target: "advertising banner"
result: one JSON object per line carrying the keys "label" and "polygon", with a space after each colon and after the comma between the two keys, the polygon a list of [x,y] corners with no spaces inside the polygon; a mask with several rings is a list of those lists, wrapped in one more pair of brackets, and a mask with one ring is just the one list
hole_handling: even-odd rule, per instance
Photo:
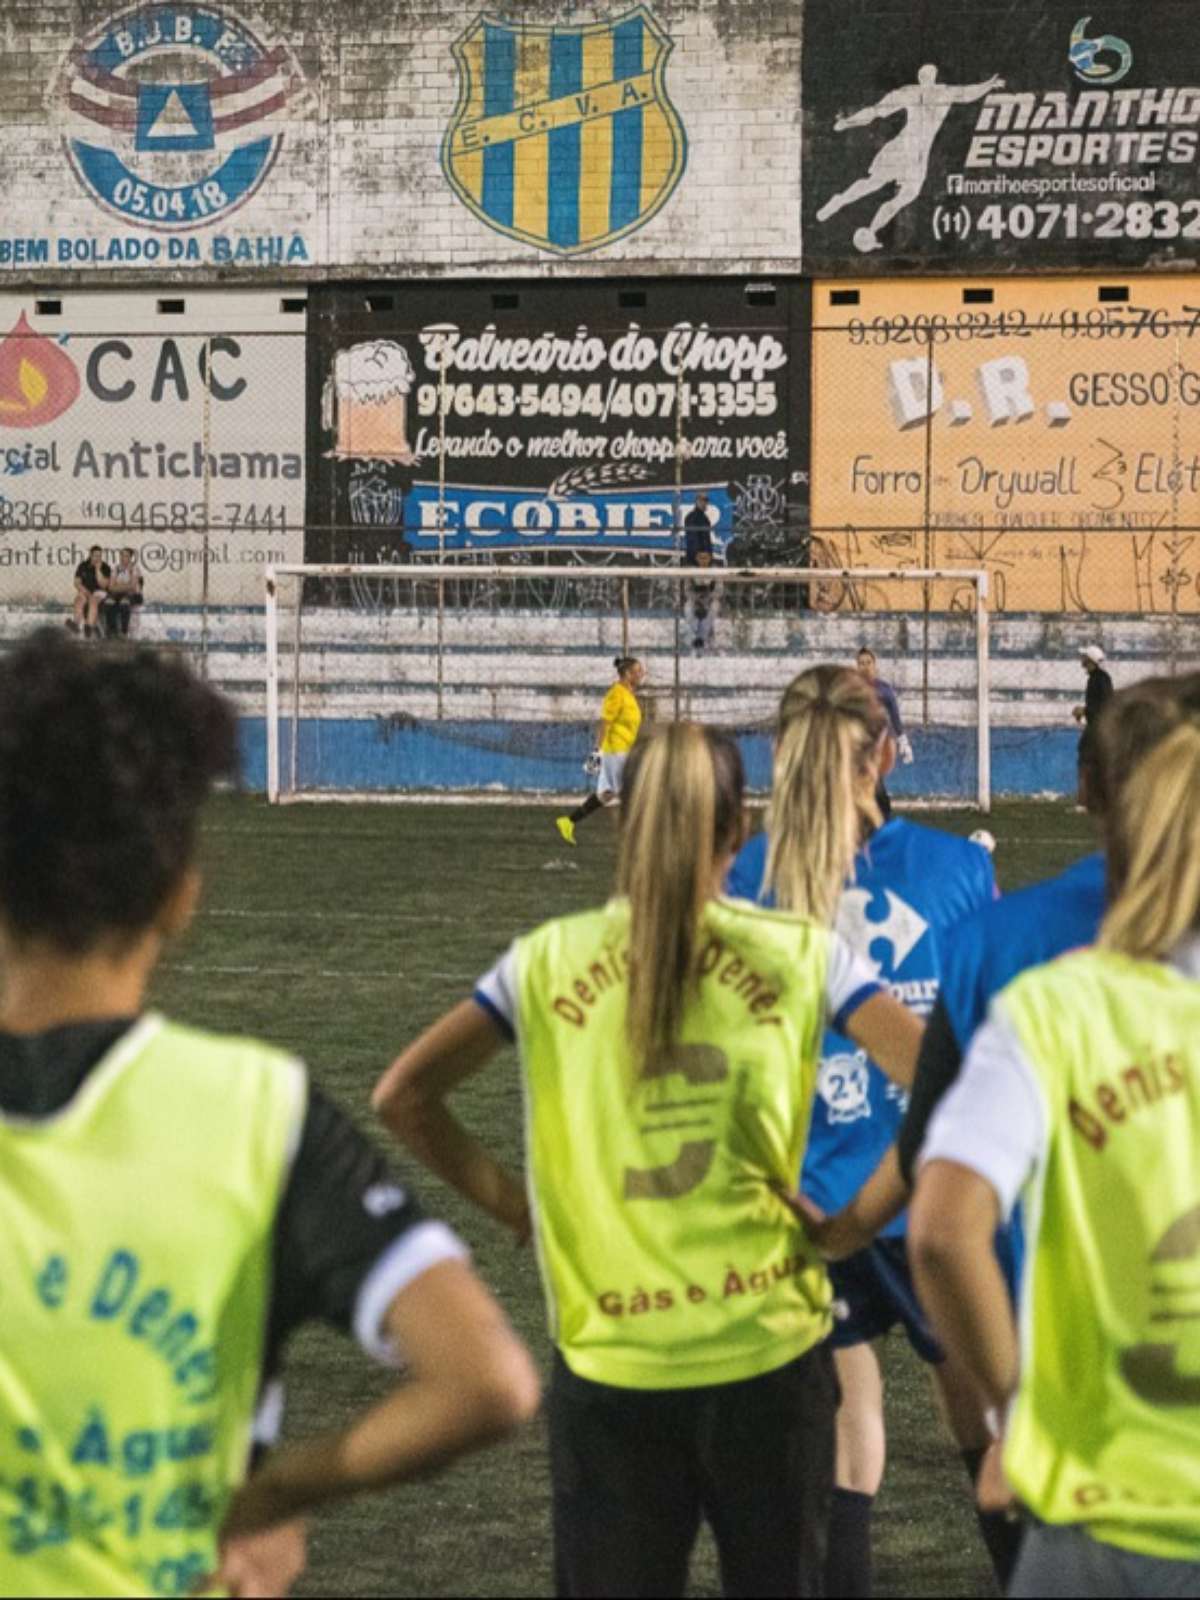
{"label": "advertising banner", "polygon": [[[149,601],[260,604],[263,568],[268,562],[301,559],[304,494],[304,332],[270,332],[256,312],[256,295],[192,296],[190,318],[159,316],[154,297],[77,295],[40,312],[36,300],[0,296],[0,600],[72,600],[74,571],[92,544],[100,544],[109,563],[125,545],[138,553]],[[278,294],[263,300],[277,310]]]}
{"label": "advertising banner", "polygon": [[812,272],[893,272],[904,267],[950,271],[1129,266],[1195,259],[1200,238],[1200,38],[1190,0],[1114,0],[1086,15],[1076,0],[1049,0],[1004,11],[982,4],[915,6],[895,0],[808,0],[805,16],[803,256]]}
{"label": "advertising banner", "polygon": [[[928,280],[903,285],[822,283],[815,286],[813,488],[813,526],[840,562],[863,566],[975,567],[991,572],[993,607],[1007,611],[1163,613],[1200,610],[1200,443],[1200,277],[1117,282],[1003,278],[990,285]],[[869,606],[913,605],[912,594],[875,584],[866,599]],[[832,301],[856,296],[853,308]]]}
{"label": "advertising banner", "polygon": [[807,498],[807,288],[798,284],[725,282],[618,287],[613,285],[523,285],[510,295],[468,285],[444,289],[398,286],[377,292],[315,291],[310,302],[310,559],[402,560],[411,552],[572,549],[673,553],[698,491],[706,492],[712,536],[718,550],[739,536],[782,544]]}

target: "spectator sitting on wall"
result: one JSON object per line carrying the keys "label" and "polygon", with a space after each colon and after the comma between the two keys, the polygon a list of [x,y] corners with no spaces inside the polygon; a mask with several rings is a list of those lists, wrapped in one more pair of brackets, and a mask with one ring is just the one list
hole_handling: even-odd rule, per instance
{"label": "spectator sitting on wall", "polygon": [[693,507],[687,514],[684,521],[685,549],[685,564],[691,566],[699,565],[698,557],[705,552],[711,559],[713,551],[712,526],[707,495],[702,491],[697,493]]}
{"label": "spectator sitting on wall", "polygon": [[67,627],[76,632],[82,631],[85,637],[98,636],[100,631],[99,619],[102,606],[104,605],[112,571],[104,559],[101,545],[93,545],[89,550],[87,558],[77,566],[74,576],[75,599],[73,617],[67,621]]}
{"label": "spectator sitting on wall", "polygon": [[109,582],[104,614],[107,633],[112,637],[129,635],[134,608],[144,603],[144,581],[134,550],[130,547],[122,547],[118,562]]}

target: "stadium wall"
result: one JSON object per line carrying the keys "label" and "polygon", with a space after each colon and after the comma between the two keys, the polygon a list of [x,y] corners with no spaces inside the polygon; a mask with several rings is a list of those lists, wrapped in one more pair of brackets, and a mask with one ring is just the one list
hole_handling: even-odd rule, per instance
{"label": "stadium wall", "polygon": [[[393,607],[380,579],[359,610],[305,612],[300,700],[293,699],[289,613],[284,613],[281,705],[284,773],[290,765],[293,707],[299,703],[298,774],[302,787],[368,794],[390,790],[572,792],[582,785],[581,762],[590,746],[597,704],[611,679],[612,617],[608,612],[587,618],[552,612],[447,614],[443,621],[443,671],[437,673],[437,620],[430,608]],[[894,787],[901,796],[969,795],[974,781],[974,630],[969,618],[936,616],[931,621],[928,677],[922,667],[920,619],[837,614],[768,619],[748,630],[718,619],[714,654],[681,661],[681,711],[739,730],[753,784],[765,788],[769,772],[768,728],[781,686],[805,664],[848,659],[866,642],[897,689],[916,751],[915,765],[896,770]],[[1063,618],[1029,615],[997,618],[991,628],[993,790],[1000,795],[1071,794],[1078,734],[1070,713],[1083,691],[1078,652],[1085,643],[1103,643],[1117,687],[1153,673],[1200,670],[1200,639],[1190,633],[1180,656],[1164,623],[1143,617]],[[245,782],[253,791],[266,788],[264,627],[262,608],[227,606],[207,615],[193,606],[153,606],[139,619],[142,639],[204,660],[207,677],[233,699],[241,716]],[[663,615],[638,619],[636,645],[649,665],[649,715],[669,717],[673,708],[672,620]],[[0,647],[62,614],[40,607],[10,605],[0,610]]]}
{"label": "stadium wall", "polygon": [[518,0],[499,17],[464,3],[254,0],[216,7],[198,0],[0,0],[0,276],[12,283],[201,282],[449,277],[478,272],[532,276],[795,272],[821,276],[1195,268],[1200,237],[1200,78],[1192,0],[1114,0],[1092,18],[1068,0],[996,8],[991,0],[660,0],[636,5]]}
{"label": "stadium wall", "polygon": [[0,275],[15,283],[126,280],[190,282],[387,275],[410,278],[480,272],[556,275],[596,272],[596,260],[636,273],[796,270],[799,260],[801,0],[668,0],[580,9],[568,0],[547,0],[505,8],[505,20],[464,3],[286,0],[121,5],[118,0],[2,0],[0,21]]}
{"label": "stadium wall", "polygon": [[[1132,627],[1129,661],[1177,665],[1194,655],[1200,470],[1189,441],[1200,392],[1198,251],[1200,94],[1190,2],[1114,0],[1093,26],[1062,0],[1004,10],[981,0],[658,0],[638,6],[519,0],[500,19],[460,5],[264,0],[226,5],[0,0],[0,595],[5,630],[70,600],[70,572],[92,542],[136,547],[148,578],[147,628],[215,662],[253,724],[260,666],[247,622],[267,560],[393,560],[428,550],[667,554],[698,488],[710,491],[716,539],[733,562],[985,567],[1002,625],[1015,627],[996,725],[1041,728],[1042,650]],[[880,586],[833,585],[848,631],[909,599]],[[385,367],[363,407],[362,363]],[[1043,787],[1023,756],[1013,784]]]}
{"label": "stadium wall", "polygon": [[1191,0],[1113,0],[1091,11],[1072,0],[1032,0],[998,7],[989,0],[806,0],[802,98],[804,139],[803,252],[806,270],[818,275],[1191,269],[1200,255],[1200,88],[1200,44]]}

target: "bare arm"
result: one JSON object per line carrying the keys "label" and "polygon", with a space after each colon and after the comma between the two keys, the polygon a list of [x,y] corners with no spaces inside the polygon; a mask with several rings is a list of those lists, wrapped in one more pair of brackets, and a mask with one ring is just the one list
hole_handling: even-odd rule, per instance
{"label": "bare arm", "polygon": [[292,1588],[305,1569],[307,1557],[307,1525],[305,1519],[300,1518],[263,1529],[222,1539],[219,1568],[202,1592],[211,1592],[218,1588],[236,1600],[267,1600],[290,1595]]}
{"label": "bare arm", "polygon": [[372,1106],[390,1131],[427,1167],[524,1241],[531,1228],[524,1187],[450,1111],[444,1101],[457,1086],[483,1068],[505,1041],[484,1008],[470,999],[459,1004],[428,1029],[398,1057],[380,1079],[372,1095]]}
{"label": "bare arm", "polygon": [[942,1344],[974,1380],[987,1405],[1002,1410],[1015,1390],[1018,1376],[1018,1343],[1010,1299],[992,1243],[1001,1212],[995,1191],[983,1177],[957,1162],[934,1159],[921,1168],[909,1221],[909,1253],[919,1297]]}
{"label": "bare arm", "polygon": [[909,1200],[908,1190],[900,1174],[896,1146],[892,1145],[887,1151],[870,1179],[841,1211],[827,1215],[802,1195],[786,1197],[801,1220],[809,1238],[826,1260],[835,1261],[851,1256],[871,1244],[885,1226],[903,1211]]}
{"label": "bare arm", "polygon": [[852,1012],[845,1025],[845,1030],[867,1053],[895,1083],[906,1089],[912,1086],[924,1027],[923,1021],[890,995],[879,990]]}
{"label": "bare arm", "polygon": [[470,1269],[459,1261],[443,1261],[428,1269],[396,1296],[386,1316],[387,1335],[406,1360],[408,1380],[343,1430],[280,1448],[236,1495],[222,1532],[223,1549],[245,1535],[292,1519],[319,1506],[436,1471],[460,1455],[500,1439],[535,1414],[539,1401],[539,1380],[528,1351],[512,1331],[494,1299]]}

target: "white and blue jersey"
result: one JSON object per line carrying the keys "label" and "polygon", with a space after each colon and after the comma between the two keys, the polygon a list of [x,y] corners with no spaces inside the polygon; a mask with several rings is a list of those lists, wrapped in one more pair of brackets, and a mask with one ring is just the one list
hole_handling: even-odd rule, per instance
{"label": "white and blue jersey", "polygon": [[[994,899],[996,891],[991,857],[985,848],[965,838],[894,818],[877,830],[856,858],[853,883],[843,892],[836,920],[837,930],[851,947],[870,960],[895,997],[919,1015],[927,1016],[938,996],[947,931]],[[840,1210],[863,1186],[897,1136],[907,1098],[852,1040],[829,1028],[825,1035],[801,1188],[828,1213]],[[768,840],[761,834],[751,839],[739,854],[725,883],[728,894],[762,900]],[[906,1219],[901,1215],[884,1232],[903,1234]]]}

